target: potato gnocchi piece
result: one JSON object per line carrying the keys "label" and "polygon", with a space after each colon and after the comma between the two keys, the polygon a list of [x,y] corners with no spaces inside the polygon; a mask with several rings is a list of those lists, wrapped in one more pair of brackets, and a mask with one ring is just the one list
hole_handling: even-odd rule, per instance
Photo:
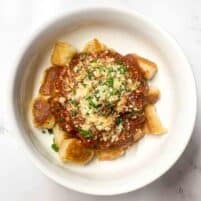
{"label": "potato gnocchi piece", "polygon": [[59,41],[57,42],[56,42],[51,58],[51,63],[54,65],[60,66],[64,66],[68,64],[74,55],[76,54],[77,50],[68,43]]}
{"label": "potato gnocchi piece", "polygon": [[53,129],[54,137],[54,142],[59,148],[64,140],[69,138],[70,137],[68,133],[61,129],[57,123],[56,125]]}
{"label": "potato gnocchi piece", "polygon": [[90,53],[102,51],[109,49],[106,47],[107,46],[103,44],[98,41],[99,40],[95,38],[93,39],[87,43],[82,51],[83,52],[89,52],[87,53],[92,52]]}
{"label": "potato gnocchi piece", "polygon": [[53,128],[55,124],[55,119],[51,112],[50,104],[49,103],[47,99],[40,97],[34,100],[32,110],[34,123],[36,127],[41,128]]}
{"label": "potato gnocchi piece", "polygon": [[138,63],[139,66],[144,73],[145,77],[147,80],[151,80],[153,78],[157,71],[157,65],[153,62],[145,58],[139,56],[135,54],[132,55],[136,58],[136,59]]}
{"label": "potato gnocchi piece", "polygon": [[99,160],[114,160],[124,155],[125,154],[125,150],[121,148],[113,148],[115,149],[103,150],[98,150],[96,151],[96,155]]}
{"label": "potato gnocchi piece", "polygon": [[166,131],[168,130],[163,127],[161,122],[156,112],[154,105],[149,104],[149,105],[146,106],[145,110],[145,114],[147,122],[146,127],[147,125],[148,130],[148,134],[155,134],[157,135],[162,134],[166,132],[168,132]]}
{"label": "potato gnocchi piece", "polygon": [[152,86],[150,87],[149,88],[147,99],[149,104],[155,104],[160,98],[160,92],[158,88]]}
{"label": "potato gnocchi piece", "polygon": [[76,163],[77,164],[84,165],[91,161],[92,160],[94,155],[94,151],[85,147],[80,140],[73,138],[69,139],[65,139],[61,144],[59,151],[59,156],[61,161],[66,162]]}
{"label": "potato gnocchi piece", "polygon": [[64,73],[65,71],[65,67],[58,66],[54,66],[49,68],[45,71],[44,81],[43,79],[43,81],[39,91],[41,95],[48,96],[53,96],[58,92],[57,85],[59,84],[58,79],[61,82],[59,79]]}
{"label": "potato gnocchi piece", "polygon": [[137,129],[133,136],[134,142],[138,142],[139,140],[145,136],[145,132],[141,129]]}
{"label": "potato gnocchi piece", "polygon": [[142,132],[146,134],[150,133],[149,132],[149,130],[146,122],[143,128],[142,127]]}

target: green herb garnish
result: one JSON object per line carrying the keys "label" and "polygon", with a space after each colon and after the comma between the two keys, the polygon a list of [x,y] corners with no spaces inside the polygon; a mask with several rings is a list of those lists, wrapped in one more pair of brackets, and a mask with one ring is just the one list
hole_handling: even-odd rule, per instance
{"label": "green herb garnish", "polygon": [[123,65],[123,62],[119,60],[115,62],[119,65]]}
{"label": "green herb garnish", "polygon": [[112,89],[111,95],[120,95],[122,91],[121,89],[114,89],[113,91]]}
{"label": "green herb garnish", "polygon": [[73,89],[72,91],[75,96],[76,93],[76,89]]}
{"label": "green herb garnish", "polygon": [[56,152],[60,151],[59,150],[59,148],[54,142],[51,146],[52,149]]}
{"label": "green herb garnish", "polygon": [[112,77],[110,77],[106,80],[105,84],[109,87],[113,87],[113,83],[114,81]]}
{"label": "green herb garnish", "polygon": [[111,73],[113,72],[113,68],[108,68],[108,72]]}
{"label": "green herb garnish", "polygon": [[71,116],[73,117],[77,115],[79,113],[75,110],[74,110],[72,111],[71,112]]}
{"label": "green herb garnish", "polygon": [[44,130],[42,130],[42,133],[45,134],[47,132]]}
{"label": "green herb garnish", "polygon": [[81,82],[82,86],[86,87],[86,85],[83,80]]}
{"label": "green herb garnish", "polygon": [[100,104],[96,104],[93,100],[93,97],[92,96],[88,96],[86,99],[88,102],[89,106],[94,107],[92,108],[96,108],[100,107]]}
{"label": "green herb garnish", "polygon": [[127,71],[127,67],[123,65],[119,66],[118,70],[121,74],[125,74]]}
{"label": "green herb garnish", "polygon": [[105,69],[106,67],[102,65],[101,65],[96,68],[102,72],[105,72]]}
{"label": "green herb garnish", "polygon": [[95,58],[91,60],[90,63],[92,63],[97,62],[98,58]]}
{"label": "green herb garnish", "polygon": [[79,133],[85,138],[91,138],[93,136],[91,131],[89,130],[79,129]]}
{"label": "green herb garnish", "polygon": [[118,117],[116,120],[117,125],[123,124],[123,120],[122,117]]}
{"label": "green herb garnish", "polygon": [[47,129],[47,130],[49,134],[53,134],[53,130],[54,129],[51,128]]}
{"label": "green herb garnish", "polygon": [[79,104],[78,101],[71,99],[70,101],[74,106],[75,104],[75,106]]}
{"label": "green herb garnish", "polygon": [[84,59],[89,55],[85,52],[81,53],[80,54],[81,59]]}
{"label": "green herb garnish", "polygon": [[87,76],[89,80],[91,80],[93,76],[93,73],[91,71],[87,71]]}

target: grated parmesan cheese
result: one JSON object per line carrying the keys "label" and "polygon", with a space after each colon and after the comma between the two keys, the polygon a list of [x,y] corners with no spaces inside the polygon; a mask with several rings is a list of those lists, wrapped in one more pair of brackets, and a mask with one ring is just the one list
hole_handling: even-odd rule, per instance
{"label": "grated parmesan cheese", "polygon": [[89,58],[79,62],[74,68],[74,72],[76,73],[74,86],[72,91],[69,93],[67,95],[68,100],[74,100],[79,104],[75,105],[71,108],[78,109],[85,121],[82,123],[81,128],[86,130],[91,129],[94,125],[97,130],[104,131],[103,133],[102,140],[105,141],[110,140],[114,142],[118,140],[118,135],[123,131],[123,124],[115,125],[115,119],[116,117],[112,114],[112,110],[117,109],[117,112],[119,112],[126,102],[125,98],[122,98],[128,89],[131,90],[136,90],[138,86],[138,83],[132,80],[127,72],[127,67],[122,64],[115,63],[114,58],[95,58],[89,57]]}

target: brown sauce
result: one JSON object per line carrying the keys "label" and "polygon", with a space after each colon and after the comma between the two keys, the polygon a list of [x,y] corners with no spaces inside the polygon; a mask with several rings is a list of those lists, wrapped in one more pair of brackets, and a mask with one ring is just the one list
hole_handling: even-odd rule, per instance
{"label": "brown sauce", "polygon": [[[93,135],[91,138],[86,138],[79,134],[79,126],[84,120],[80,113],[73,116],[70,114],[71,109],[66,99],[63,104],[59,102],[59,97],[63,96],[71,90],[72,86],[69,85],[70,81],[68,80],[73,80],[74,76],[73,68],[82,60],[86,59],[83,54],[79,54],[75,55],[68,67],[60,67],[56,66],[49,68],[46,72],[44,81],[40,89],[40,94],[52,97],[49,100],[51,108],[44,104],[46,106],[41,110],[41,114],[35,112],[36,116],[39,121],[43,121],[45,111],[49,115],[49,111],[51,111],[60,127],[74,137],[78,138],[88,147],[96,149],[107,149],[113,147],[127,147],[133,143],[133,135],[136,129],[142,128],[145,122],[144,109],[146,102],[146,98],[148,91],[148,86],[146,82],[143,74],[139,67],[135,58],[130,54],[123,56],[118,53],[111,51],[104,51],[96,53],[92,54],[87,54],[95,58],[107,58],[105,57],[113,58],[117,61],[121,61],[128,69],[129,73],[132,75],[132,79],[134,79],[140,82],[140,84],[137,90],[127,96],[126,99],[128,105],[133,105],[139,109],[134,116],[126,110],[119,113],[118,114],[115,110],[114,115],[119,116],[123,119],[123,130],[120,134],[117,141],[112,142],[110,141],[103,141],[101,137],[103,133],[92,127]],[[43,106],[35,104],[36,111]]]}

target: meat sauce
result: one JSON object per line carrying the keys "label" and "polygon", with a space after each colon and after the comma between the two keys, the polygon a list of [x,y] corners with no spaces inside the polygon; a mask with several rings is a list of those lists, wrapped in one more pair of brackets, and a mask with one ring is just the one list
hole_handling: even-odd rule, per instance
{"label": "meat sauce", "polygon": [[[51,105],[50,110],[52,114],[55,118],[60,127],[67,132],[73,137],[81,139],[85,146],[95,149],[100,150],[117,147],[127,147],[133,143],[133,137],[135,130],[144,126],[145,121],[144,108],[147,103],[146,97],[148,92],[148,86],[144,77],[143,73],[139,67],[136,60],[134,56],[130,54],[123,56],[118,53],[111,51],[104,51],[96,53],[89,53],[86,55],[82,53],[76,54],[71,61],[68,67],[60,67],[56,66],[49,68],[46,72],[45,78],[43,83],[40,89],[40,95],[51,96],[48,101]],[[124,105],[120,111],[112,110],[104,114],[112,114],[112,119],[116,122],[121,120],[122,129],[118,136],[117,140],[104,140],[103,135],[107,131],[99,130],[94,126],[92,125],[90,129],[93,135],[89,137],[83,136],[80,132],[80,128],[85,121],[85,119],[80,111],[76,112],[76,114],[72,115],[72,105],[67,97],[69,92],[70,94],[79,83],[75,80],[76,76],[75,67],[81,62],[85,63],[88,58],[92,59],[101,59],[112,58],[114,62],[121,63],[122,66],[126,66],[129,76],[138,83],[137,89],[133,91],[122,94],[121,95],[124,99]],[[104,110],[109,108],[103,108],[99,107],[97,112],[105,112]],[[130,112],[129,108],[136,108],[136,111]],[[112,129],[116,129],[115,125],[113,125]],[[115,100],[113,104],[117,104]],[[76,106],[76,102],[74,105]]]}

